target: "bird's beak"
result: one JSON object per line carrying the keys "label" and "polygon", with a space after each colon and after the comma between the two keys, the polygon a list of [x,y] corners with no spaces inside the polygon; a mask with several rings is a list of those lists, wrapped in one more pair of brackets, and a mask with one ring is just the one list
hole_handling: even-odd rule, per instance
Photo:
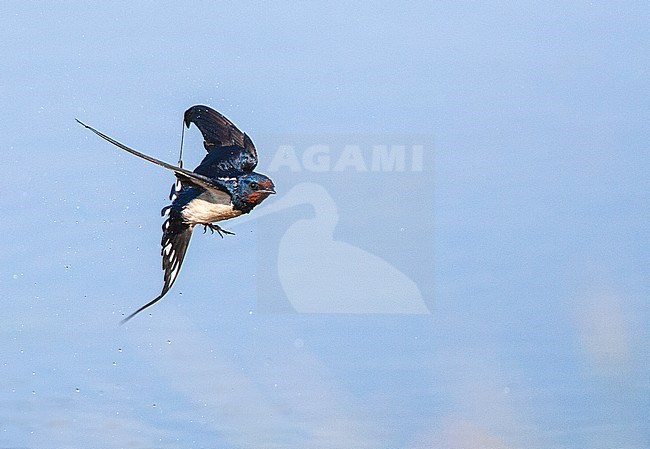
{"label": "bird's beak", "polygon": [[270,194],[274,194],[277,192],[272,188],[268,189],[260,190],[257,192],[262,193]]}

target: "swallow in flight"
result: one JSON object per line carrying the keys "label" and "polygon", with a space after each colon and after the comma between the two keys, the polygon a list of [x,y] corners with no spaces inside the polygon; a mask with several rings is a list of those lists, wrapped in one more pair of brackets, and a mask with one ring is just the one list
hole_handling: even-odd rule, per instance
{"label": "swallow in flight", "polygon": [[123,144],[78,120],[80,124],[112,144],[130,153],[174,172],[176,181],[170,194],[171,203],[160,212],[167,217],[162,227],[163,233],[161,243],[162,266],[164,273],[164,284],[160,294],[121,321],[122,324],[161,299],[171,288],[179,272],[195,225],[203,225],[205,230],[217,231],[220,235],[233,233],[222,228],[215,223],[248,213],[270,195],[275,193],[273,181],[266,176],[253,171],[257,164],[257,152],[251,139],[220,113],[206,106],[199,105],[189,108],[184,115],[184,124],[188,129],[193,122],[202,133],[207,154],[198,166],[192,171],[182,168],[182,143],[178,167],[139,152]]}

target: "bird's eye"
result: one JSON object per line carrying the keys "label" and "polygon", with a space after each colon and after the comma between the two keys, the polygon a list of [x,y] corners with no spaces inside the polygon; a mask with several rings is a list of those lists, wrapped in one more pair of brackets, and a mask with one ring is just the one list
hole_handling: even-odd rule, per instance
{"label": "bird's eye", "polygon": [[250,188],[253,190],[258,190],[259,188],[259,184],[256,182],[251,182],[250,184]]}

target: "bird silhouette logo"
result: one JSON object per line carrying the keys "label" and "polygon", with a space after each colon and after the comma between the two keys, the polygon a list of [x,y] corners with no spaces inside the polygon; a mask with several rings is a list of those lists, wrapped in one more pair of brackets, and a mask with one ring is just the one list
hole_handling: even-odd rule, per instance
{"label": "bird silhouette logo", "polygon": [[279,240],[277,262],[277,274],[281,287],[294,310],[300,313],[403,314],[430,314],[416,283],[406,274],[378,255],[334,237],[334,231],[340,218],[336,203],[325,187],[315,182],[301,182],[289,189],[285,195],[259,209],[251,219],[255,220],[270,214],[278,213],[283,210],[304,205],[310,205],[314,213],[308,218],[301,218],[290,225]]}
{"label": "bird silhouette logo", "polygon": [[162,209],[162,215],[167,217],[162,226],[161,252],[164,283],[160,294],[125,318],[121,322],[126,322],[164,297],[177,278],[195,225],[204,225],[204,232],[208,229],[221,235],[233,233],[222,228],[215,223],[247,214],[276,190],[271,178],[253,171],[257,165],[257,152],[251,139],[223,115],[207,106],[199,105],[189,108],[184,115],[184,124],[188,129],[193,122],[202,133],[206,155],[199,165],[192,171],[182,168],[182,144],[177,167],[137,151],[123,144],[78,120],[80,124],[112,144],[134,155],[174,172],[176,179],[170,194],[171,204]]}

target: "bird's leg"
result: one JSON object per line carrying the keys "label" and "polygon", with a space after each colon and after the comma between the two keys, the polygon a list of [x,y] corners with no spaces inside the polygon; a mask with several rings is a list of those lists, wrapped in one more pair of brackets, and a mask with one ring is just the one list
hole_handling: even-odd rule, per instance
{"label": "bird's leg", "polygon": [[203,224],[204,228],[204,234],[206,233],[208,228],[210,229],[212,234],[216,231],[223,239],[224,235],[224,234],[235,235],[235,233],[224,229],[219,226],[219,225],[212,223],[206,223],[208,224]]}

